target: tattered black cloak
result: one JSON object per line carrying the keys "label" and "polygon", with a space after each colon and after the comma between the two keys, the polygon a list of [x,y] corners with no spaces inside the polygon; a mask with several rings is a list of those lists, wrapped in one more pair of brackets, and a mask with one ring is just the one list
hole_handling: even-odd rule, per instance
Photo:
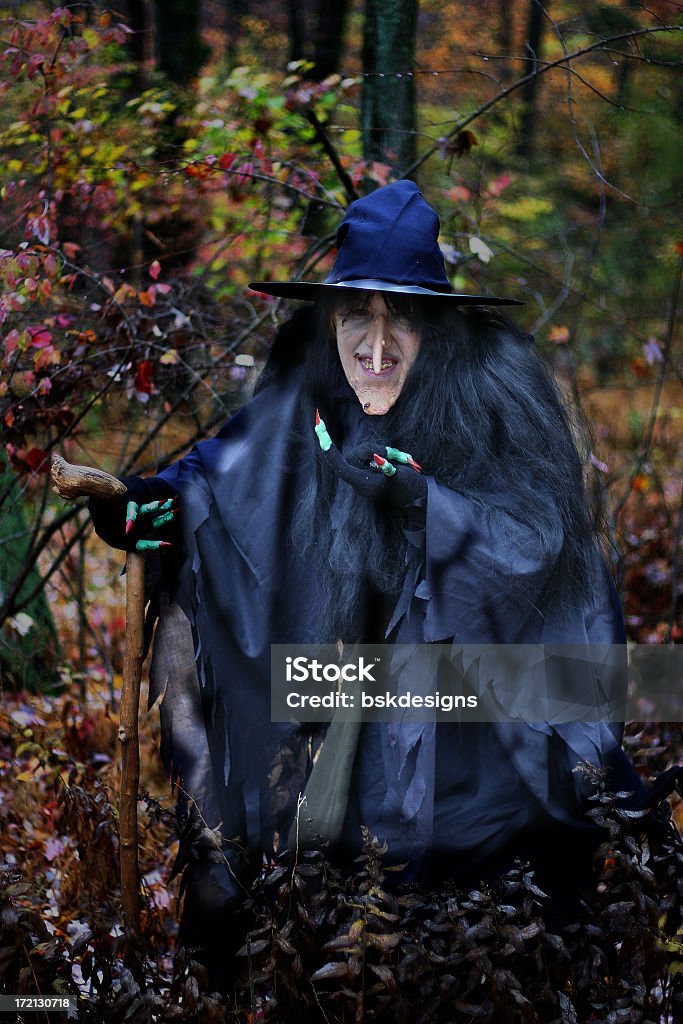
{"label": "tattered black cloak", "polygon": [[[226,424],[215,439],[201,443],[153,480],[139,481],[139,497],[175,492],[180,496],[185,556],[177,580],[171,607],[161,620],[152,674],[151,701],[166,692],[162,713],[165,755],[183,790],[195,799],[202,823],[221,832],[230,863],[238,864],[237,850],[248,850],[254,864],[282,849],[311,764],[310,732],[303,725],[270,723],[270,644],[314,642],[320,580],[291,544],[290,526],[295,504],[314,470],[310,447],[299,442],[313,424],[304,421],[303,370],[299,368],[273,379]],[[596,835],[585,819],[587,783],[574,769],[581,760],[612,768],[615,789],[639,789],[639,782],[621,750],[621,728],[613,723],[517,724],[363,725],[353,765],[343,844],[353,850],[361,823],[386,840],[396,860],[409,859],[408,875],[451,874],[469,883],[507,864],[512,854],[537,847],[540,832],[571,862],[576,845],[588,850]],[[540,551],[535,533],[497,509],[482,513],[468,498],[429,479],[423,526],[413,531],[404,586],[389,623],[387,641],[402,643],[624,643],[623,623],[614,588],[607,571],[571,610],[550,596],[559,550]],[[194,640],[198,685],[191,664],[182,669],[164,653],[163,638],[187,631],[188,619]],[[338,396],[345,435],[334,439],[342,450],[350,445],[364,414],[353,392]]]}

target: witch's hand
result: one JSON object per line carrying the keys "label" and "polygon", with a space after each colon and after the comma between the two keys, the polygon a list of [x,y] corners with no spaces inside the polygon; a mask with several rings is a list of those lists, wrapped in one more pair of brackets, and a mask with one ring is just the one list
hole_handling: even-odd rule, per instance
{"label": "witch's hand", "polygon": [[158,532],[155,537],[154,532],[164,529],[165,535],[169,536],[176,523],[177,506],[173,497],[162,500],[153,500],[139,505],[133,500],[127,501],[126,508],[125,535],[134,541],[134,550],[140,552],[159,549],[172,546],[172,541],[161,539]]}
{"label": "witch's hand", "polygon": [[332,441],[324,423],[316,412],[316,434],[325,459],[338,476],[354,488],[357,493],[372,500],[385,502],[397,508],[405,508],[426,497],[427,485],[420,467],[410,455],[392,447],[384,447],[381,455],[365,442],[342,455]]}
{"label": "witch's hand", "polygon": [[89,502],[89,508],[97,534],[111,546],[128,551],[148,551],[172,546],[176,538],[178,521],[177,496],[171,487],[162,479],[155,477],[150,478],[130,477],[122,480],[127,492],[122,497],[112,501],[106,501],[92,497]]}

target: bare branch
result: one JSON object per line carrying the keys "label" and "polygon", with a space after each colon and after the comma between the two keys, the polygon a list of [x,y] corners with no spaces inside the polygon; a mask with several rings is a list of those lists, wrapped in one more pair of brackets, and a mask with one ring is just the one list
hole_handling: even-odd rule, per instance
{"label": "bare branch", "polygon": [[[448,137],[454,137],[506,97],[517,91],[535,77],[546,73],[554,68],[563,66],[603,47],[608,44],[626,40],[632,40],[662,32],[683,32],[683,26],[668,25],[634,30],[601,39],[595,43],[582,47],[555,60],[542,65],[500,91],[494,96],[482,104],[474,111],[458,122],[448,133]],[[439,144],[434,144],[410,165],[401,171],[401,177],[411,177],[417,169],[439,150]]]}
{"label": "bare branch", "polygon": [[671,302],[666,334],[662,351],[662,360],[659,367],[649,418],[640,452],[633,465],[625,491],[615,507],[615,520],[618,522],[627,501],[633,489],[634,482],[641,472],[642,468],[650,453],[663,386],[669,361],[677,313],[677,309],[683,268],[683,256],[679,256],[672,287]]}
{"label": "bare branch", "polygon": [[358,194],[348,174],[341,164],[340,158],[312,107],[308,107],[306,111],[305,115],[315,132],[318,140],[326,154],[330,160],[346,192],[350,202],[358,198]]}

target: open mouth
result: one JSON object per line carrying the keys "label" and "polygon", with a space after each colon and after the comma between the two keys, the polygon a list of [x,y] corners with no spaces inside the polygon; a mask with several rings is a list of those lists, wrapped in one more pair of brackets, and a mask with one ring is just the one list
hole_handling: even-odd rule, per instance
{"label": "open mouth", "polygon": [[372,357],[357,356],[358,359],[364,373],[374,377],[381,377],[388,376],[396,365],[398,361],[394,359],[386,357],[382,358],[380,372],[376,373],[373,367],[373,361]]}

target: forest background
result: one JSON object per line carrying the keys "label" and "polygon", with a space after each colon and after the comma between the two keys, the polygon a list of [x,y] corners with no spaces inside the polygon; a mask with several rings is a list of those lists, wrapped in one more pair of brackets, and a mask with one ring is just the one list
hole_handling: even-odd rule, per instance
{"label": "forest background", "polygon": [[[149,472],[213,431],[246,399],[286,306],[247,288],[249,280],[324,276],[333,261],[334,229],[350,200],[400,176],[414,177],[441,217],[443,250],[454,288],[523,298],[518,322],[532,334],[590,420],[593,436],[590,472],[608,534],[632,641],[659,644],[682,641],[680,540],[683,532],[682,367],[676,333],[683,254],[681,227],[683,93],[681,4],[668,0],[591,3],[586,0],[368,1],[120,0],[116,3],[0,3],[0,200],[0,420],[0,667],[4,692],[0,723],[0,853],[32,882],[31,901],[59,937],[74,939],[93,905],[111,902],[115,884],[115,834],[84,889],[99,823],[116,824],[110,798],[117,785],[115,720],[120,692],[123,632],[120,560],[93,539],[82,504],[66,505],[51,494],[48,471],[51,452],[122,475]],[[155,818],[145,856],[150,921],[173,932],[167,883],[173,851],[165,815],[170,800],[157,761],[158,729],[154,712],[143,717],[143,788]],[[634,726],[629,742],[645,776],[681,757],[680,725]]]}

